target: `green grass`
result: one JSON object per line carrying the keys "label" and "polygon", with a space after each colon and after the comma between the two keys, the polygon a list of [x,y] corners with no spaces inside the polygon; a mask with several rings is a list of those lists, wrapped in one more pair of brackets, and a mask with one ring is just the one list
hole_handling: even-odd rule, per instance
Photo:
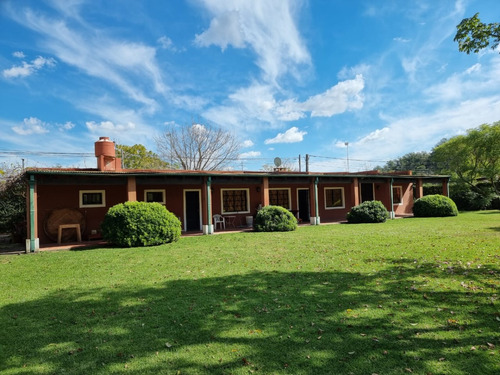
{"label": "green grass", "polygon": [[252,374],[500,374],[500,310],[499,305],[500,269],[500,211],[462,213],[457,217],[395,220],[380,224],[336,225],[301,227],[296,231],[283,233],[244,233],[182,238],[179,242],[164,246],[129,249],[105,248],[82,251],[48,252],[30,255],[0,257],[0,374]]}

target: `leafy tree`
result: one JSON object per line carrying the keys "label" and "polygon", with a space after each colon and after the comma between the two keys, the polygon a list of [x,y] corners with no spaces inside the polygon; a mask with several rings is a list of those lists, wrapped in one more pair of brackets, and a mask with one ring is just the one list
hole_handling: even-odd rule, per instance
{"label": "leafy tree", "polygon": [[492,124],[493,125],[484,124],[477,128],[468,130],[466,135],[462,135],[456,136],[442,143],[434,148],[433,153],[433,159],[440,163],[445,173],[450,173],[459,181],[467,185],[473,190],[480,194],[484,194],[484,189],[479,188],[478,184],[487,179],[494,192],[498,195],[500,190],[498,189],[500,174],[500,121]]}
{"label": "leafy tree", "polygon": [[136,144],[132,146],[121,145],[117,145],[116,148],[118,154],[122,159],[123,167],[127,169],[166,169],[171,168],[170,164],[164,161],[156,154],[151,151],[147,150],[145,146],[140,144]]}
{"label": "leafy tree", "polygon": [[182,126],[178,127],[174,126],[166,132],[155,139],[160,155],[166,160],[168,160],[186,170],[220,170],[226,168],[232,163],[238,159],[241,144],[231,132],[205,125],[195,123],[190,126]]}
{"label": "leafy tree", "polygon": [[22,167],[18,165],[9,165],[3,164],[0,169],[0,232],[12,233],[18,236],[17,241],[21,240],[25,226],[19,224],[25,221],[26,213],[26,184],[22,172]]}
{"label": "leafy tree", "polygon": [[463,19],[457,27],[457,32],[454,41],[458,42],[459,46],[459,51],[468,53],[472,52],[477,53],[491,44],[491,48],[494,49],[500,44],[500,23],[491,23],[487,24],[482,22],[479,18],[479,13],[477,13],[472,17]]}
{"label": "leafy tree", "polygon": [[435,172],[435,168],[433,160],[431,158],[431,154],[428,152],[422,151],[424,152],[414,152],[406,154],[396,159],[391,160],[387,162],[383,167],[379,166],[375,167],[376,170],[380,170],[385,172],[400,171],[411,170],[418,173],[425,174],[423,173],[432,174]]}

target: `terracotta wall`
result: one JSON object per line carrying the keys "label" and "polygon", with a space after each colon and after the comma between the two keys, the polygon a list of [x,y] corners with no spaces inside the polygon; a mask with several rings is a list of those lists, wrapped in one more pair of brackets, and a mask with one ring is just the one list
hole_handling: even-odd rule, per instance
{"label": "terracotta wall", "polygon": [[[44,229],[47,219],[53,210],[58,209],[74,209],[80,211],[84,216],[86,225],[82,232],[82,238],[86,239],[92,230],[98,230],[106,212],[111,206],[126,201],[127,194],[126,189],[126,185],[57,185],[48,185],[38,184],[38,210],[37,214],[38,222],[38,233],[41,244],[54,242],[47,237]],[[79,190],[105,190],[106,207],[84,208],[79,208]]]}

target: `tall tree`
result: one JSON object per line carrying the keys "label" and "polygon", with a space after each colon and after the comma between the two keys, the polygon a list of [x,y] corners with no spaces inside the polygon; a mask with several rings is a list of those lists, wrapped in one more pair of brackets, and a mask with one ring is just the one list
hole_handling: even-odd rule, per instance
{"label": "tall tree", "polygon": [[118,156],[122,158],[123,168],[130,169],[167,169],[172,168],[169,163],[163,160],[156,154],[151,151],[147,150],[145,146],[141,144],[136,144],[132,146],[120,145],[116,145],[116,149]]}
{"label": "tall tree", "polygon": [[391,160],[387,162],[384,166],[377,166],[375,169],[387,172],[392,171],[400,171],[411,170],[418,173],[432,174],[435,171],[434,164],[431,159],[431,154],[428,152],[422,151],[424,152],[414,152],[406,154],[396,159]]}
{"label": "tall tree", "polygon": [[23,171],[21,166],[14,164],[10,165],[3,163],[0,167],[0,233],[5,232],[12,233],[20,235],[25,226],[19,224],[25,220],[26,214],[26,183],[23,177]]}
{"label": "tall tree", "polygon": [[460,182],[464,183],[474,189],[480,180],[486,179],[491,185],[496,194],[500,193],[498,186],[500,182],[500,120],[490,125],[484,124],[477,128],[468,130],[466,135],[462,135],[456,136],[436,146],[433,151],[433,158],[442,165],[443,171],[454,174]]}
{"label": "tall tree", "polygon": [[232,133],[224,130],[207,125],[197,124],[193,124],[190,126],[173,127],[155,139],[161,157],[169,161],[174,164],[178,164],[182,169],[189,170],[221,170],[226,168],[239,158],[240,143]]}
{"label": "tall tree", "polygon": [[457,32],[454,41],[458,42],[459,46],[459,51],[468,53],[472,52],[477,53],[491,44],[491,48],[494,49],[500,44],[500,23],[491,23],[487,24],[482,22],[479,18],[479,13],[476,13],[473,17],[463,19],[459,25],[457,25]]}

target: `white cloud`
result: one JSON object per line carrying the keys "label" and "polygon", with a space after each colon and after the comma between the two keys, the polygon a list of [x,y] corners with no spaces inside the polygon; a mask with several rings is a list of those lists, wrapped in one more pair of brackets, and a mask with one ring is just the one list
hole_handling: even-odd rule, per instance
{"label": "white cloud", "polygon": [[397,37],[393,38],[393,40],[399,42],[403,43],[407,43],[411,41],[411,39],[408,39],[400,37]]}
{"label": "white cloud", "polygon": [[209,28],[201,34],[197,34],[195,38],[195,43],[200,46],[207,47],[213,44],[222,47],[220,48],[224,51],[229,44],[236,48],[243,48],[245,45],[245,40],[241,26],[240,28],[239,12],[235,11],[228,11],[217,16],[211,20]]}
{"label": "white cloud", "polygon": [[165,36],[161,36],[157,41],[163,49],[171,49],[173,48],[173,44],[172,40],[169,37]]}
{"label": "white cloud", "polygon": [[48,124],[39,119],[35,117],[32,117],[23,119],[23,124],[20,126],[13,126],[12,129],[15,132],[20,135],[42,134],[49,133]]}
{"label": "white cloud", "polygon": [[199,0],[200,4],[204,6],[212,15],[212,19],[207,30],[196,36],[195,43],[201,46],[217,45],[223,50],[230,45],[236,48],[250,47],[257,55],[257,64],[260,68],[266,81],[274,82],[277,78],[286,73],[293,73],[296,66],[302,64],[310,65],[310,55],[298,32],[295,22],[295,17],[298,12],[297,3],[287,0],[276,1],[260,0],[249,1],[245,0],[222,1],[216,0]]}
{"label": "white cloud", "polygon": [[363,107],[363,99],[361,92],[364,87],[364,80],[362,75],[358,74],[355,79],[343,81],[332,87],[323,93],[311,97],[303,103],[304,110],[311,112],[311,117],[316,117],[320,116],[325,117],[330,117],[336,114],[342,113],[349,110],[355,109],[359,109]]}
{"label": "white cloud", "polygon": [[267,123],[275,127],[281,126],[281,121],[294,121],[306,117],[308,113],[313,117],[330,117],[348,111],[362,108],[364,100],[362,93],[364,86],[364,77],[359,73],[354,79],[342,81],[322,93],[310,97],[302,102],[294,98],[278,101],[274,98],[277,94],[271,85],[255,83],[246,88],[242,88],[229,96],[229,102],[221,106],[212,108],[203,113],[205,117],[216,123],[223,124],[241,129],[254,126],[256,120]]}
{"label": "white cloud", "polygon": [[[163,81],[161,73],[156,61],[156,52],[155,48],[138,43],[134,43],[107,37],[105,33],[83,22],[69,24],[69,20],[50,19],[27,8],[22,14],[11,14],[16,21],[37,32],[44,37],[43,46],[57,57],[60,61],[77,68],[89,75],[111,83],[132,99],[146,105],[150,110],[157,107],[156,101],[146,94],[152,90],[162,95],[166,95],[168,90]],[[69,7],[56,7],[61,11],[78,19],[78,0]]]}
{"label": "white cloud", "polygon": [[250,152],[241,153],[239,156],[240,159],[249,158],[253,158],[257,157],[261,155],[261,152],[257,151],[248,151]]}
{"label": "white cloud", "polygon": [[58,124],[58,127],[60,131],[64,131],[73,129],[75,126],[75,124],[69,121],[63,124]]}
{"label": "white cloud", "polygon": [[264,143],[266,144],[283,143],[295,143],[300,142],[304,139],[302,138],[308,133],[304,131],[299,131],[298,127],[293,127],[289,129],[284,133],[280,133],[275,137],[270,139],[266,139]]}
{"label": "white cloud", "polygon": [[500,96],[496,95],[462,102],[456,105],[445,106],[433,112],[417,116],[410,116],[388,119],[387,125],[382,128],[374,130],[355,141],[349,143],[349,152],[352,159],[373,160],[389,160],[412,151],[429,151],[443,138],[448,138],[464,132],[466,130],[487,123],[492,123],[500,119]]}
{"label": "white cloud", "polygon": [[90,122],[86,122],[86,126],[91,132],[96,133],[103,133],[115,135],[115,134],[119,134],[122,132],[131,131],[135,129],[135,124],[131,122],[124,124],[116,124],[110,121],[104,121],[97,123],[93,121],[88,121]]}
{"label": "white cloud", "polygon": [[15,57],[20,58],[25,58],[25,54],[21,51],[16,51],[11,54]]}
{"label": "white cloud", "polygon": [[254,145],[254,144],[255,143],[250,140],[246,140],[242,142],[242,147],[246,148],[251,147]]}
{"label": "white cloud", "polygon": [[[15,78],[20,77],[24,78],[33,74],[45,66],[52,67],[55,65],[56,61],[52,58],[46,58],[39,56],[30,62],[30,63],[23,61],[22,65],[14,66],[8,69],[3,70],[3,76],[7,78]],[[20,55],[15,57],[21,57]]]}

